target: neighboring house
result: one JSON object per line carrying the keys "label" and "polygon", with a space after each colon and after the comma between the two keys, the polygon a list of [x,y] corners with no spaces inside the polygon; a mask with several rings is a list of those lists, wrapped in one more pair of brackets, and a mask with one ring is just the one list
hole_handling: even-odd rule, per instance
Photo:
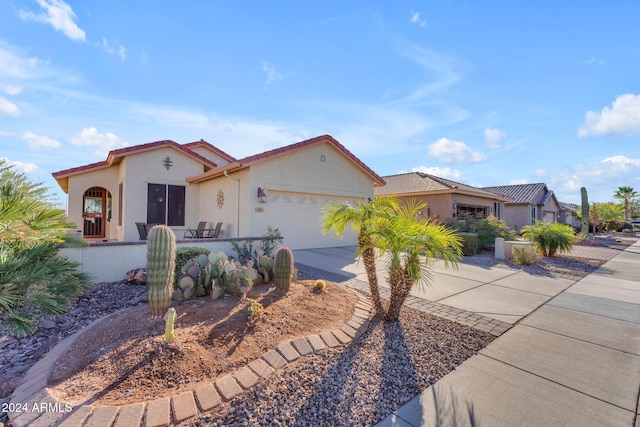
{"label": "neighboring house", "polygon": [[558,222],[576,227],[581,227],[581,220],[574,214],[582,208],[579,205],[575,204],[559,202],[560,208],[559,214],[559,218]]}
{"label": "neighboring house", "polygon": [[386,182],[385,187],[375,188],[374,192],[375,196],[390,195],[396,195],[400,200],[407,199],[415,199],[420,202],[424,202],[428,206],[421,212],[424,216],[436,219],[443,222],[456,218],[470,215],[487,217],[491,215],[503,220],[503,204],[511,199],[485,191],[481,189],[428,174],[419,172],[415,172],[382,177]]}
{"label": "neighboring house", "polygon": [[338,201],[358,202],[373,197],[374,186],[383,186],[385,181],[331,136],[325,135],[238,160],[204,141],[181,145],[172,141],[161,141],[115,150],[109,153],[106,161],[57,172],[52,175],[69,196],[68,211],[69,220],[82,225],[83,237],[88,240],[136,241],[139,237],[135,222],[168,224],[180,239],[188,228],[194,228],[199,221],[207,221],[209,228],[219,221],[224,224],[222,237],[260,237],[267,231],[268,226],[277,227],[285,237],[284,244],[294,249],[350,245],[356,244],[355,233],[348,233],[343,239],[321,234],[320,223],[321,208],[325,204]]}
{"label": "neighboring house", "polygon": [[512,199],[511,202],[505,203],[505,220],[508,226],[513,228],[518,232],[525,226],[534,224],[535,221],[558,222],[561,208],[554,193],[543,183],[535,183],[533,184],[527,184],[485,187],[481,189]]}

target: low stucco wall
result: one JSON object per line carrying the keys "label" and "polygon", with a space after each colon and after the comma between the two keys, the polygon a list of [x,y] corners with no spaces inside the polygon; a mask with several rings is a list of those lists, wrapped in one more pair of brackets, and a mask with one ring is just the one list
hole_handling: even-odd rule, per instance
{"label": "low stucco wall", "polygon": [[[119,281],[126,279],[126,272],[133,269],[146,267],[147,242],[101,242],[92,244],[83,248],[64,248],[59,251],[60,255],[80,264],[80,271],[89,274],[95,283]],[[215,252],[224,252],[228,255],[236,256],[231,243],[232,239],[186,239],[176,241],[176,247],[202,247]],[[261,238],[253,238],[254,242],[260,243]]]}

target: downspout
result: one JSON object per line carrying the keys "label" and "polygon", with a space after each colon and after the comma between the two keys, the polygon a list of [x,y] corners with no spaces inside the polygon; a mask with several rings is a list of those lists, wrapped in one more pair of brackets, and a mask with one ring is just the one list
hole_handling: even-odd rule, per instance
{"label": "downspout", "polygon": [[226,170],[223,172],[226,177],[236,181],[237,185],[237,208],[236,237],[239,238],[240,214],[240,180],[232,177],[228,174]]}

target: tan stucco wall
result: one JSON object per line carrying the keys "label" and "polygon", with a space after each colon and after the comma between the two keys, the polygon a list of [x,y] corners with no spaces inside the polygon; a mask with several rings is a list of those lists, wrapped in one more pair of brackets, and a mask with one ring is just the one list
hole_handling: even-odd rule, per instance
{"label": "tan stucco wall", "polygon": [[423,209],[423,214],[444,223],[453,219],[453,214],[455,211],[453,207],[454,203],[461,205],[480,207],[486,207],[489,214],[493,214],[492,210],[494,201],[484,198],[476,196],[451,193],[444,193],[440,194],[423,195],[414,197],[409,196],[399,198],[403,200],[414,198],[419,201],[427,204],[427,209]]}
{"label": "tan stucco wall", "polygon": [[[178,238],[182,237],[186,228],[195,228],[199,220],[199,192],[198,187],[187,183],[185,179],[190,176],[194,176],[202,173],[203,167],[201,163],[170,147],[165,147],[154,150],[128,156],[124,162],[122,175],[125,189],[123,219],[124,232],[123,237],[124,241],[133,241],[138,239],[138,233],[134,222],[146,222],[147,216],[147,192],[149,183],[158,184],[185,186],[185,225],[181,227],[172,227]],[[168,171],[163,164],[164,159],[168,156],[173,163]]]}
{"label": "tan stucco wall", "polygon": [[115,168],[103,169],[97,171],[69,177],[68,182],[69,197],[68,200],[68,220],[76,225],[78,230],[83,230],[83,198],[85,191],[93,187],[102,187],[109,191],[112,197],[112,217],[110,222],[104,221],[105,225],[105,239],[117,239],[117,218],[118,206],[117,193],[118,189],[117,178],[117,172]]}
{"label": "tan stucco wall", "polygon": [[505,219],[507,226],[520,232],[524,226],[531,224],[531,215],[530,213],[531,209],[531,205],[505,205],[504,214],[505,212]]}
{"label": "tan stucco wall", "polygon": [[221,167],[226,165],[230,163],[229,161],[206,148],[207,147],[194,147],[189,149],[190,150],[215,163],[217,167]]}
{"label": "tan stucco wall", "polygon": [[[223,222],[221,237],[228,237],[247,236],[251,235],[249,228],[250,215],[249,186],[249,169],[244,169],[237,172],[230,173],[228,177],[224,175],[199,184],[199,193],[200,203],[199,214],[202,221],[209,221],[213,225],[218,222]],[[218,192],[222,192],[223,197],[221,206],[218,205]],[[240,199],[238,199],[238,184],[236,180],[240,180],[239,186],[240,192]],[[238,230],[238,205],[240,226]],[[254,236],[259,236],[265,233],[259,233]]]}
{"label": "tan stucco wall", "polygon": [[[355,244],[355,235],[350,232],[340,239],[331,235],[322,236],[320,228],[320,209],[327,203],[345,200],[353,201],[373,199],[373,179],[342,153],[329,144],[325,143],[312,146],[300,151],[286,154],[252,166],[249,195],[251,222],[250,235],[263,235],[269,226],[274,226],[291,215],[291,209],[295,209],[297,227],[292,223],[290,230],[298,236],[287,244],[297,249],[318,247],[342,246]],[[258,187],[266,188],[268,203],[259,203],[257,196]],[[298,227],[305,227],[306,236],[302,237],[303,231]],[[277,201],[273,199],[276,195],[281,196]],[[283,203],[287,199],[292,203]]]}

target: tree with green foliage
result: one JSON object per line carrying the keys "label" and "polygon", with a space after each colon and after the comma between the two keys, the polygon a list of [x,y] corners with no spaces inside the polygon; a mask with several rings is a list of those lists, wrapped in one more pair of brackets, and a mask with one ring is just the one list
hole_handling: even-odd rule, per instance
{"label": "tree with green foliage", "polygon": [[0,175],[4,180],[0,186],[0,320],[9,325],[20,335],[25,335],[33,331],[36,325],[32,318],[38,313],[62,313],[68,306],[72,297],[82,292],[90,282],[88,276],[77,272],[78,265],[58,256],[57,250],[62,245],[83,244],[71,236],[67,232],[75,226],[67,222],[63,211],[54,208],[50,202],[46,189],[39,183],[32,184],[24,174],[16,171],[4,161],[0,161]]}
{"label": "tree with green foliage", "polygon": [[613,196],[618,199],[623,200],[624,206],[624,220],[629,222],[629,206],[630,200],[636,198],[640,196],[640,194],[633,189],[632,187],[628,186],[621,186],[616,191]]}
{"label": "tree with green foliage", "polygon": [[371,294],[375,308],[378,313],[383,313],[384,309],[380,298],[378,284],[375,261],[376,256],[375,252],[376,242],[373,236],[381,224],[389,221],[398,207],[398,203],[395,198],[385,197],[378,197],[369,202],[361,201],[355,207],[347,202],[335,203],[324,206],[321,221],[322,232],[325,234],[332,230],[338,236],[343,236],[347,229],[351,228],[356,232],[360,256],[362,257],[369,284]]}
{"label": "tree with green foliage", "polygon": [[436,223],[429,219],[422,221],[416,219],[420,210],[427,206],[423,203],[418,203],[414,200],[410,200],[404,204],[397,206],[394,214],[389,220],[378,223],[373,235],[381,252],[389,256],[388,273],[388,281],[391,293],[389,308],[385,316],[386,321],[397,321],[402,306],[415,284],[420,286],[429,285],[432,278],[430,263],[433,258],[442,259],[446,266],[452,265],[456,266],[458,261],[462,254],[462,242],[453,230],[441,224]]}
{"label": "tree with green foliage", "polygon": [[567,224],[543,222],[537,220],[536,224],[523,227],[522,234],[526,240],[531,241],[540,254],[546,257],[553,257],[559,251],[567,251],[571,249],[576,239],[573,228]]}

